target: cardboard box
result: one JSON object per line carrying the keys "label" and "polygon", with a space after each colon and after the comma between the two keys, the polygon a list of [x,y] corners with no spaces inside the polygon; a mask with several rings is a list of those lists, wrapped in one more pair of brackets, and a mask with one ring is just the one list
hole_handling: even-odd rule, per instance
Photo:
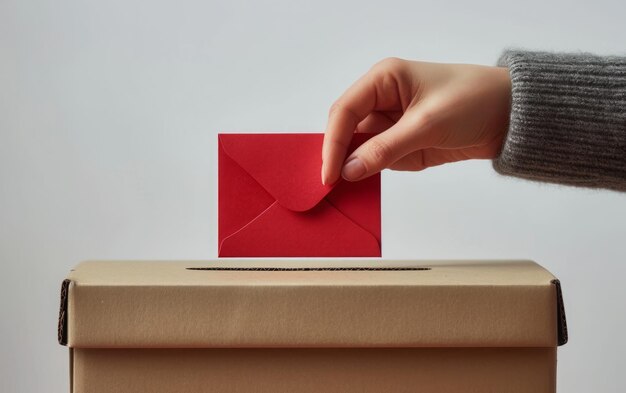
{"label": "cardboard box", "polygon": [[445,262],[341,261],[323,261],[222,260],[202,262],[158,262],[105,261],[81,263],[63,283],[59,324],[59,342],[69,347],[72,392],[344,392],[525,392],[542,393],[555,392],[557,346],[568,341],[559,281],[539,265],[528,261],[449,261]]}

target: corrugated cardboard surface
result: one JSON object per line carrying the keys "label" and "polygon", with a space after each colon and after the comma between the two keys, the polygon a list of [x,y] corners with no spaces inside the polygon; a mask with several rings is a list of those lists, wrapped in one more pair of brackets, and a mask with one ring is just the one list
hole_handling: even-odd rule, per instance
{"label": "corrugated cardboard surface", "polygon": [[264,347],[551,347],[557,346],[557,298],[552,275],[535,263],[527,261],[451,262],[362,260],[342,261],[342,266],[374,268],[388,267],[425,268],[430,270],[336,270],[278,271],[192,270],[188,268],[313,267],[337,266],[337,261],[287,260],[167,262],[107,261],[82,263],[70,274],[65,331],[68,345],[77,348],[173,348]]}
{"label": "corrugated cardboard surface", "polygon": [[375,349],[115,349],[74,349],[75,368],[74,379],[74,392],[87,393],[157,393],[172,392],[293,393],[335,393],[412,392],[438,393],[553,393],[555,389],[556,348],[461,348]]}
{"label": "corrugated cardboard surface", "polygon": [[84,393],[135,392],[331,392],[523,393],[551,393],[555,392],[557,328],[561,328],[560,340],[566,337],[559,287],[551,273],[529,261],[449,262],[344,260],[340,269],[335,261],[232,260],[195,262],[90,262],[79,265],[63,284],[59,338],[70,346],[71,391]]}

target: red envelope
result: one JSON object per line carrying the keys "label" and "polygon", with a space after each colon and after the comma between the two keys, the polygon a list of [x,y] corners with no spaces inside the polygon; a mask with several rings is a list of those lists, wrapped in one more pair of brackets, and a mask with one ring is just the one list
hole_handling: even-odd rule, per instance
{"label": "red envelope", "polygon": [[[341,180],[333,186],[324,186],[321,182],[321,155],[323,134],[219,134],[219,257],[381,257],[380,175],[375,175],[358,182],[349,182]],[[348,154],[371,136],[364,134],[355,134]]]}

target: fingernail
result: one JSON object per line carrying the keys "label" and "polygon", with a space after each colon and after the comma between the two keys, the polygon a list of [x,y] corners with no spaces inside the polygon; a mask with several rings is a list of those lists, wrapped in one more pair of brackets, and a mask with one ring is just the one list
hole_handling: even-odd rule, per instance
{"label": "fingernail", "polygon": [[344,165],[342,171],[342,177],[347,180],[350,181],[358,180],[360,178],[367,172],[366,168],[362,161],[357,157],[353,157],[348,160]]}

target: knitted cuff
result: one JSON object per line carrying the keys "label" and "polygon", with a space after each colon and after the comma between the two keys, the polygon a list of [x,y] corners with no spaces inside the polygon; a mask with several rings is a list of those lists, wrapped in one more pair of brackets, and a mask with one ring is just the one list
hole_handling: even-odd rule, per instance
{"label": "knitted cuff", "polygon": [[500,155],[493,163],[494,169],[502,174],[535,180],[579,186],[604,188],[626,191],[626,57],[602,57],[585,54],[562,54],[521,51],[506,51],[500,59],[497,65],[508,67],[512,82],[512,103],[509,129]]}

